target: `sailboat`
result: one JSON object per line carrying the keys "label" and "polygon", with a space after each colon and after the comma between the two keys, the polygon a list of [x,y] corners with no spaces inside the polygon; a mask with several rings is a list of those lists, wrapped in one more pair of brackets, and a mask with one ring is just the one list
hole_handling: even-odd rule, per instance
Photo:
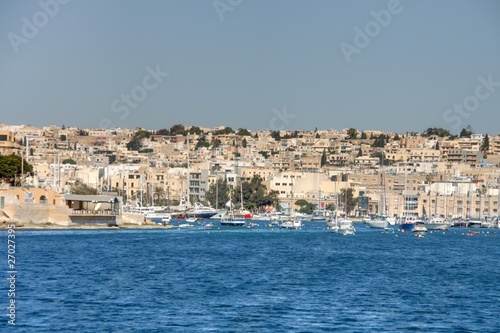
{"label": "sailboat", "polygon": [[226,204],[228,211],[221,217],[220,222],[221,226],[243,226],[246,224],[245,219],[237,216],[236,217],[233,208],[233,204],[231,201],[231,195],[230,193],[229,200]]}
{"label": "sailboat", "polygon": [[240,198],[241,206],[238,210],[234,210],[233,213],[234,217],[235,217],[239,219],[248,220],[253,218],[253,214],[249,211],[244,208],[243,192],[242,187],[242,181],[240,181]]}
{"label": "sailboat", "polygon": [[345,196],[345,211],[340,219],[337,218],[337,228],[332,230],[332,231],[342,235],[354,235],[356,231],[355,227],[354,226],[353,221],[348,218],[347,215],[348,208],[347,207],[347,191],[346,189]]}

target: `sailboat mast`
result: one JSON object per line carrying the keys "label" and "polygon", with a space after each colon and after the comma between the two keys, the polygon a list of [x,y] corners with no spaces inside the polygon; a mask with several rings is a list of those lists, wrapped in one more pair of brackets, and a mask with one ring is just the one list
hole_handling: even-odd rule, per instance
{"label": "sailboat mast", "polygon": [[216,176],[216,207],[214,208],[218,209],[218,173]]}

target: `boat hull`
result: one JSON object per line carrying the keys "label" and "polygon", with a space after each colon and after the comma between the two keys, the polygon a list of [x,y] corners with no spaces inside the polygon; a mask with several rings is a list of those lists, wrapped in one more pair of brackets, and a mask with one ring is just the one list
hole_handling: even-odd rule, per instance
{"label": "boat hull", "polygon": [[413,230],[414,226],[414,223],[404,223],[400,225],[399,229],[402,230]]}
{"label": "boat hull", "polygon": [[449,224],[444,224],[446,223],[441,224],[435,223],[426,223],[425,226],[427,229],[428,230],[448,230],[449,228]]}
{"label": "boat hull", "polygon": [[244,221],[240,221],[234,220],[236,221],[222,221],[220,222],[221,226],[244,226],[246,222]]}
{"label": "boat hull", "polygon": [[368,227],[373,228],[380,229],[384,229],[388,227],[389,223],[388,221],[381,221],[374,220],[367,222]]}

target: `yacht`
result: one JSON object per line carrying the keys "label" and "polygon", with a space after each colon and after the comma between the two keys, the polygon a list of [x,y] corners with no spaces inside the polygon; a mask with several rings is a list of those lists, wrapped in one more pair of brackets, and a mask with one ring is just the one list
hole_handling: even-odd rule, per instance
{"label": "yacht", "polygon": [[152,222],[159,223],[163,223],[164,221],[163,222],[164,219],[169,221],[172,219],[172,215],[169,213],[165,212],[161,212],[149,211],[151,212],[147,212],[144,214],[144,218],[145,220],[149,220]]}
{"label": "yacht", "polygon": [[412,231],[415,235],[420,236],[424,236],[427,231],[427,229],[424,222],[422,221],[416,221],[413,225]]}
{"label": "yacht", "polygon": [[400,226],[399,229],[403,231],[410,230],[412,230],[417,219],[415,216],[406,216],[402,218],[399,221]]}
{"label": "yacht", "polygon": [[218,212],[217,210],[211,207],[205,206],[199,203],[195,203],[195,207],[187,211],[186,216],[188,217],[201,218],[207,219],[217,214]]}
{"label": "yacht", "polygon": [[373,228],[381,229],[385,229],[389,226],[389,222],[386,216],[378,215],[377,215],[373,217],[368,221],[366,222],[368,226],[368,227]]}
{"label": "yacht", "polygon": [[326,218],[326,224],[327,228],[333,232],[336,232],[338,229],[338,221],[336,217],[337,216],[333,217],[330,216]]}
{"label": "yacht", "polygon": [[291,229],[299,229],[303,227],[301,220],[297,218],[291,218],[285,221],[284,221],[280,224],[280,228]]}
{"label": "yacht", "polygon": [[314,210],[311,217],[311,221],[317,221],[315,222],[322,221],[326,221],[326,218],[328,214],[326,210],[322,209],[318,209]]}
{"label": "yacht", "polygon": [[342,219],[338,220],[338,228],[335,232],[342,235],[354,235],[356,231],[356,230],[352,221],[348,219]]}
{"label": "yacht", "polygon": [[439,217],[434,217],[424,222],[427,230],[448,230],[450,226],[450,224],[445,218]]}

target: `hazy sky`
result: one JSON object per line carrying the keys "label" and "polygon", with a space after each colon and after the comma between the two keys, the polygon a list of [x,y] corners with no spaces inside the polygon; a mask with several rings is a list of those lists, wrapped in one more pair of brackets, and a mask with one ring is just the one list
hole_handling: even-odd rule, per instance
{"label": "hazy sky", "polygon": [[500,133],[500,1],[496,0],[307,1],[221,0],[136,1],[43,0],[39,1],[0,1],[0,123],[17,124],[75,126],[80,128],[117,127],[159,129],[179,124],[213,127],[221,125],[251,129],[340,129],[350,127],[402,132],[424,130],[430,127],[444,127],[455,133],[470,124],[475,132],[494,134]]}

